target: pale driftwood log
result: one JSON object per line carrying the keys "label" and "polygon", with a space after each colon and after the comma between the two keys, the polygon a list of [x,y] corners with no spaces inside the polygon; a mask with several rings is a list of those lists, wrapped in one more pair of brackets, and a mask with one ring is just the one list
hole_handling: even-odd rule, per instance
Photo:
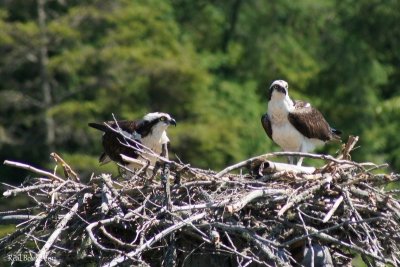
{"label": "pale driftwood log", "polygon": [[216,178],[220,178],[230,172],[238,169],[250,166],[255,163],[259,163],[260,164],[267,161],[269,158],[279,156],[294,156],[310,158],[315,159],[319,159],[327,161],[338,164],[347,164],[353,166],[355,166],[359,168],[364,169],[364,168],[361,164],[348,160],[337,159],[329,155],[323,155],[310,153],[296,152],[275,152],[273,153],[269,153],[254,157],[241,162],[237,163],[222,170],[215,175]]}
{"label": "pale driftwood log", "polygon": [[287,172],[300,173],[311,174],[315,172],[316,168],[315,167],[299,166],[291,164],[274,162],[272,161],[265,161],[264,163],[264,167],[266,171],[272,172],[289,171]]}

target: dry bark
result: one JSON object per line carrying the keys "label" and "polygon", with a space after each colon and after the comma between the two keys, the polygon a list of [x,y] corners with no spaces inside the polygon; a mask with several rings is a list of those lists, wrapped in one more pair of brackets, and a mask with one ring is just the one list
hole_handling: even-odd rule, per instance
{"label": "dry bark", "polygon": [[[399,174],[373,173],[369,170],[382,167],[371,163],[358,163],[350,160],[350,153],[358,138],[351,138],[337,158],[331,156],[302,153],[298,156],[318,159],[327,163],[321,168],[293,166],[272,161],[275,156],[287,156],[289,153],[268,153],[227,167],[219,172],[197,169],[159,156],[159,161],[167,166],[161,167],[153,180],[147,180],[149,172],[141,170],[135,173],[126,172],[124,177],[115,178],[105,174],[100,174],[85,182],[63,159],[53,153],[53,158],[64,168],[64,176],[17,162],[5,161],[6,165],[30,171],[37,176],[18,187],[11,187],[2,193],[4,197],[11,198],[18,194],[24,194],[37,203],[36,207],[0,213],[0,223],[18,223],[16,231],[0,240],[0,256],[21,253],[32,255],[36,260],[36,266],[65,264],[94,263],[100,266],[115,266],[123,263],[144,266],[189,266],[195,263],[199,266],[215,264],[219,266],[291,266],[302,261],[305,250],[310,257],[317,257],[314,247],[331,253],[333,263],[338,267],[349,263],[352,256],[358,253],[371,265],[388,264],[400,266],[400,204],[398,199],[399,191],[381,189],[383,185],[400,180]],[[139,170],[147,164],[136,160]]]}

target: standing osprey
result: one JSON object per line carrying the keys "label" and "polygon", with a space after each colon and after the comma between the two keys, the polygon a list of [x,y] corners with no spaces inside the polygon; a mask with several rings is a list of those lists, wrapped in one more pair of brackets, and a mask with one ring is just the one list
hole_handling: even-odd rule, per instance
{"label": "standing osprey", "polygon": [[[150,149],[155,153],[168,158],[167,149],[167,145],[169,142],[169,138],[167,137],[166,130],[171,124],[176,126],[176,122],[169,114],[165,113],[156,112],[145,115],[142,119],[135,121],[130,121],[126,120],[122,121],[111,121],[100,123],[89,123],[88,125],[103,132],[102,142],[104,150],[99,159],[99,162],[104,164],[112,160],[127,166],[128,163],[123,161],[121,154],[134,158],[138,158],[139,154],[132,146],[136,148],[143,148],[136,143],[139,143]],[[157,157],[146,154],[143,154],[144,157],[150,160],[150,164],[154,167]],[[128,168],[133,169],[129,165]]]}
{"label": "standing osprey", "polygon": [[[341,131],[331,128],[321,113],[306,102],[298,100],[292,100],[288,94],[288,82],[281,80],[276,80],[271,85],[269,89],[268,100],[268,112],[262,116],[261,121],[264,129],[269,137],[285,151],[292,152],[311,152],[315,147],[332,140],[340,140]],[[294,164],[297,159],[289,156],[289,163]],[[297,165],[301,165],[303,158],[298,160]]]}

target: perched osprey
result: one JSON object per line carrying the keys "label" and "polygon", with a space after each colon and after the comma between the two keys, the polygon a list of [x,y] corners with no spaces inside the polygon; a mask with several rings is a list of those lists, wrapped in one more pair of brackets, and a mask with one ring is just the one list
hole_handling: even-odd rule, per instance
{"label": "perched osprey", "polygon": [[[268,100],[268,112],[262,116],[261,121],[264,129],[269,137],[285,151],[292,152],[311,152],[315,147],[332,140],[340,140],[341,131],[335,129],[329,126],[322,114],[308,103],[300,100],[292,100],[288,94],[288,82],[281,80],[276,80],[271,85],[269,89]],[[289,163],[294,164],[297,159],[289,157]],[[301,165],[303,159],[302,158],[297,161],[297,165]]]}
{"label": "perched osprey", "polygon": [[[163,156],[168,157],[167,152],[167,145],[169,141],[166,131],[169,125],[176,125],[176,122],[169,114],[165,113],[156,112],[145,115],[142,119],[134,121],[122,120],[124,121],[111,121],[100,123],[89,123],[88,125],[103,132],[102,142],[104,150],[99,159],[99,162],[104,164],[112,160],[120,163],[124,165],[129,165],[123,161],[120,155],[121,154],[134,158],[139,158],[139,153],[129,145],[140,149],[140,145],[129,139],[132,139],[150,149],[160,156],[163,151]],[[154,166],[157,158],[147,154],[143,154],[143,157],[149,159],[152,166]],[[133,167],[126,166],[131,169]]]}

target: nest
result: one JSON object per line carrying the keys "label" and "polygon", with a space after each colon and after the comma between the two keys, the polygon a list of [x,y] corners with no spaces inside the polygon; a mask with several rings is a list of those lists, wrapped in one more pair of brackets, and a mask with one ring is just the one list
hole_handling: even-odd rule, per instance
{"label": "nest", "polygon": [[[217,172],[199,169],[160,157],[161,167],[154,170],[145,165],[135,173],[125,172],[121,177],[112,177],[107,174],[92,176],[88,182],[81,182],[78,174],[56,154],[51,154],[65,174],[60,175],[17,162],[6,161],[5,164],[31,171],[35,176],[18,187],[11,187],[2,194],[7,197],[23,194],[31,198],[36,206],[20,210],[1,212],[0,221],[18,224],[16,231],[0,240],[0,252],[3,257],[14,255],[27,255],[39,266],[46,264],[51,266],[95,264],[99,266],[135,265],[141,266],[297,266],[312,261],[311,266],[316,266],[318,257],[337,266],[349,264],[355,255],[360,255],[369,266],[386,265],[400,266],[400,205],[396,197],[399,191],[384,189],[386,184],[400,179],[399,175],[378,173],[381,167],[371,163],[358,163],[350,160],[349,154],[358,138],[350,138],[337,157],[322,155],[298,153],[271,153],[249,159]],[[318,159],[326,163],[322,168],[300,167],[272,162],[272,157],[296,155]],[[154,177],[148,178],[151,172],[157,173]]]}

